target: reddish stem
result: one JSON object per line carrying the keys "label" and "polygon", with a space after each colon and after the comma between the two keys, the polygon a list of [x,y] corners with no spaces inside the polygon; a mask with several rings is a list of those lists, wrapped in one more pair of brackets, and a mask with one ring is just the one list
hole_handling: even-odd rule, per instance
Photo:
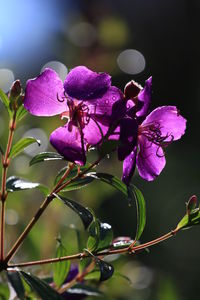
{"label": "reddish stem", "polygon": [[[151,241],[132,248],[128,247],[122,249],[112,250],[108,250],[97,253],[93,253],[94,256],[98,257],[102,257],[115,254],[120,254],[129,253],[133,254],[140,250],[141,250],[154,245],[174,236],[180,230],[176,229],[158,238]],[[9,264],[8,268],[9,267],[11,268],[18,267],[25,267],[37,265],[41,265],[46,264],[59,262],[67,260],[83,259],[84,258],[91,257],[91,255],[87,252],[82,252],[84,253],[79,253],[72,255],[62,257],[58,258],[54,258],[41,260],[28,262],[13,264]]]}
{"label": "reddish stem", "polygon": [[4,259],[4,242],[5,222],[5,203],[7,196],[6,186],[7,172],[10,161],[9,160],[9,156],[12,144],[14,133],[14,131],[16,127],[16,111],[14,111],[13,117],[10,123],[9,129],[9,133],[7,145],[5,154],[2,159],[2,175],[1,194],[1,226],[0,237],[1,241],[0,260],[3,261]]}

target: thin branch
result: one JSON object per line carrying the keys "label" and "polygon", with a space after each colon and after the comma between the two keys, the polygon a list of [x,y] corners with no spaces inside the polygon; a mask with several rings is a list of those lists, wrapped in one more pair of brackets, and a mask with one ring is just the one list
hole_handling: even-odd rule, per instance
{"label": "thin branch", "polygon": [[[113,250],[106,250],[98,253],[93,253],[94,256],[98,257],[102,257],[115,254],[124,254],[128,253],[130,254],[134,254],[138,251],[154,245],[172,237],[177,233],[178,233],[179,229],[175,229],[164,235],[158,238],[143,244],[134,247],[130,249],[130,246],[125,248]],[[65,256],[64,257],[47,259],[35,261],[21,263],[11,264],[8,265],[9,268],[20,267],[26,267],[30,266],[47,264],[51,263],[55,263],[68,260],[73,260],[86,258],[91,257],[89,253],[87,252],[81,252],[83,253],[78,253],[73,255]]]}
{"label": "thin branch", "polygon": [[13,246],[8,253],[4,261],[6,264],[11,259],[18,249],[26,237],[47,207],[51,201],[55,198],[54,193],[58,193],[69,184],[77,179],[81,177],[90,170],[97,165],[98,165],[102,157],[101,157],[92,164],[85,170],[79,173],[68,181],[61,184],[68,175],[71,170],[74,167],[74,163],[69,169],[68,168],[56,186],[52,191],[48,197],[46,197],[39,209],[35,215],[30,221],[27,226],[22,233]]}
{"label": "thin branch", "polygon": [[9,131],[8,140],[6,149],[5,156],[2,157],[2,174],[1,193],[1,222],[0,220],[1,225],[0,238],[1,242],[0,259],[2,262],[4,259],[4,241],[5,221],[5,202],[7,197],[6,184],[7,175],[8,167],[10,162],[9,160],[9,156],[13,140],[14,132],[14,131],[16,127],[16,110],[14,110],[13,117],[11,121],[10,120]]}

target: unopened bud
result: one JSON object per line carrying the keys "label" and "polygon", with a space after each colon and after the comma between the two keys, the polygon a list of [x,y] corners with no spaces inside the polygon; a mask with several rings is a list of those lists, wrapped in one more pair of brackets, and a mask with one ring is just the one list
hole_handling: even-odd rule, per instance
{"label": "unopened bud", "polygon": [[195,209],[197,205],[197,197],[198,196],[194,195],[193,196],[192,195],[186,204],[187,213],[190,214],[191,212],[191,211]]}
{"label": "unopened bud", "polygon": [[19,96],[21,94],[22,90],[22,89],[21,85],[20,80],[16,80],[13,84],[10,91],[10,96],[11,98],[15,98]]}
{"label": "unopened bud", "polygon": [[125,87],[124,90],[125,99],[127,100],[135,98],[139,93],[142,89],[142,87],[137,83],[133,80],[129,82],[128,82]]}

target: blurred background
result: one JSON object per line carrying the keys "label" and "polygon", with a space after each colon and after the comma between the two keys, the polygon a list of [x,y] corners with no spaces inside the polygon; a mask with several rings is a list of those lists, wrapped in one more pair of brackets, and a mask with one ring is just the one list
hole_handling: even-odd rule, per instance
{"label": "blurred background", "polygon": [[[163,234],[174,228],[185,211],[185,203],[192,194],[200,194],[199,148],[200,144],[199,132],[200,92],[200,60],[199,25],[200,2],[196,0],[178,0],[174,1],[144,0],[34,0],[30,1],[0,0],[0,87],[7,93],[14,79],[20,79],[25,87],[26,80],[37,76],[45,66],[54,68],[63,80],[70,69],[78,65],[84,65],[96,71],[104,71],[112,74],[112,83],[123,90],[125,84],[132,79],[143,85],[145,80],[151,75],[153,76],[153,94],[152,109],[161,105],[176,105],[189,123],[185,136],[167,149],[167,164],[161,175],[152,183],[144,182],[136,173],[132,182],[142,190],[147,204],[147,225],[141,240],[143,242],[150,240]],[[150,254],[143,252],[132,258],[124,257],[113,263],[118,271],[130,278],[131,284],[122,278],[114,278],[103,284],[101,288],[107,294],[106,299],[165,300],[184,300],[195,299],[200,292],[199,278],[200,274],[200,228],[196,227],[181,233],[174,238],[150,249]],[[47,210],[15,257],[15,261],[23,261],[51,257],[55,251],[55,239],[60,232],[69,251],[76,249],[75,230],[69,226],[73,223],[78,228],[83,229],[76,215],[55,201]],[[15,175],[46,184],[52,185],[57,172],[64,163],[49,162],[29,167],[30,158],[39,152],[52,149],[48,141],[49,134],[60,125],[60,119],[56,117],[52,119],[27,116],[16,130],[15,141],[24,136],[35,136],[43,142],[40,148],[30,146],[25,153],[14,160],[10,169],[10,175]],[[97,215],[102,221],[110,223],[113,227],[115,236],[134,236],[136,225],[136,213],[134,207],[129,207],[127,201],[113,189],[98,182],[92,184],[83,190],[72,193],[71,197],[94,209]],[[11,195],[7,207],[6,218],[7,248],[14,242],[42,201],[42,195],[38,192],[23,191]],[[7,115],[1,105],[0,124],[0,141],[2,145],[7,140]],[[116,157],[114,153],[100,169],[121,175],[121,164],[116,171]],[[47,266],[41,269],[37,267],[35,272],[48,274],[51,267]]]}

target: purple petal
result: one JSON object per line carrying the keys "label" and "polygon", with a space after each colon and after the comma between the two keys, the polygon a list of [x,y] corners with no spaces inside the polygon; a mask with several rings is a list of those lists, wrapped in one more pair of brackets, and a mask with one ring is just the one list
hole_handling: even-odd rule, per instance
{"label": "purple petal", "polygon": [[45,69],[37,78],[33,79],[27,81],[26,89],[25,91],[24,106],[31,114],[39,116],[51,116],[59,114],[67,110],[66,101],[61,102],[57,99],[62,99],[64,90],[63,87],[63,83],[58,76],[56,72],[50,69]]}
{"label": "purple petal", "polygon": [[152,81],[152,77],[150,77],[147,81],[146,79],[145,85],[141,92],[138,95],[138,99],[140,103],[141,101],[142,107],[138,111],[136,114],[137,117],[145,117],[149,109],[149,107],[151,100]]}
{"label": "purple petal", "polygon": [[98,116],[98,117],[102,116],[106,118],[113,119],[120,118],[124,113],[125,115],[126,107],[126,103],[123,99],[123,95],[121,91],[117,88],[113,86],[111,86],[103,95],[101,98],[94,99],[90,101],[83,102],[88,106],[89,110],[89,114],[91,115]]}
{"label": "purple petal", "polygon": [[130,154],[137,144],[138,127],[137,122],[133,119],[129,117],[125,117],[127,118],[123,118],[120,123],[120,140],[121,144],[118,148],[118,158],[119,160],[123,160]]}
{"label": "purple petal", "polygon": [[136,160],[137,146],[135,146],[133,150],[126,158],[123,163],[123,171],[122,180],[126,185],[130,185],[129,184],[134,172],[136,164]]}
{"label": "purple petal", "polygon": [[55,131],[53,131],[50,137],[50,141],[54,148],[69,161],[74,162],[81,165],[84,165],[86,161],[85,152],[86,148],[85,145],[82,145],[81,136],[79,131],[77,127],[73,126],[72,127],[70,131],[69,132],[68,125],[67,123],[65,126],[57,128]]}
{"label": "purple petal", "polygon": [[67,76],[65,81],[64,84],[64,88],[67,94],[71,97],[75,98],[79,100],[87,100],[96,98],[102,96],[110,86],[111,84],[111,76],[106,73],[97,73],[92,71],[84,66],[80,66],[71,70]]}
{"label": "purple petal", "polygon": [[179,113],[179,112],[175,106],[161,106],[163,107],[159,107],[151,112],[146,118],[142,124],[142,126],[149,124],[154,124],[158,126],[160,130],[163,137],[166,137],[164,141],[169,141],[176,140],[180,139],[183,134],[185,133],[186,125],[186,119],[182,117]]}
{"label": "purple petal", "polygon": [[93,118],[95,119],[90,118],[89,123],[82,129],[84,136],[84,140],[90,145],[96,145],[102,141],[102,139],[106,134],[109,128],[109,125],[105,122],[104,124],[97,119],[99,118]]}
{"label": "purple petal", "polygon": [[164,167],[166,163],[166,162],[162,148],[151,142],[145,137],[140,135],[139,140],[139,152],[137,156],[137,166],[139,174],[142,178],[148,181],[152,181],[153,180],[160,174]]}

